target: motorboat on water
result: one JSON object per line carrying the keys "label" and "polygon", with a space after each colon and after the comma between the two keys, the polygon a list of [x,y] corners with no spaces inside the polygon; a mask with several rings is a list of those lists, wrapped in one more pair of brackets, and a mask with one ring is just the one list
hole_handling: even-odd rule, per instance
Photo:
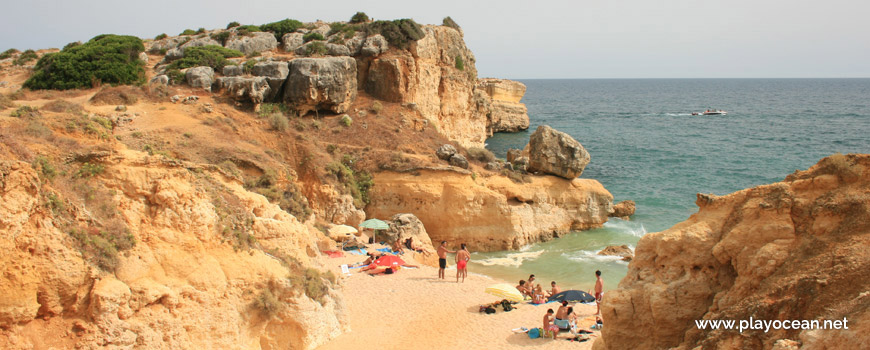
{"label": "motorboat on water", "polygon": [[705,110],[707,111],[701,112],[693,112],[692,114],[693,116],[702,115],[725,115],[728,113],[727,112],[723,110],[709,109]]}

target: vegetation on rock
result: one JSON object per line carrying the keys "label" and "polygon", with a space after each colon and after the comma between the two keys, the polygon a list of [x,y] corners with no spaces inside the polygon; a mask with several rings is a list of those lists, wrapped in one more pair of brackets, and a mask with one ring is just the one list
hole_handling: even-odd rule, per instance
{"label": "vegetation on rock", "polygon": [[315,32],[311,32],[306,34],[303,36],[303,42],[308,42],[314,40],[324,40],[324,38],[322,34]]}
{"label": "vegetation on rock", "polygon": [[456,29],[457,30],[461,30],[460,26],[450,17],[448,16],[443,19],[442,24],[444,26],[445,26]]}
{"label": "vegetation on rock", "polygon": [[37,53],[33,50],[27,50],[22,53],[13,62],[14,65],[16,65],[20,66],[37,59],[38,57]]}
{"label": "vegetation on rock", "polygon": [[140,84],[144,82],[144,71],[143,64],[138,58],[139,53],[145,51],[141,39],[131,36],[123,36],[106,34],[95,37],[86,43],[63,50],[57,53],[44,55],[37,63],[32,76],[24,83],[24,87],[32,89],[54,89],[63,90],[95,86],[102,83],[117,84]]}
{"label": "vegetation on rock", "polygon": [[275,37],[280,42],[282,39],[284,34],[294,32],[299,28],[303,27],[303,23],[299,21],[288,18],[280,21],[264,24],[259,27],[264,31],[268,31],[274,33]]}
{"label": "vegetation on rock", "polygon": [[173,62],[167,67],[167,70],[178,69],[182,69],[201,66],[207,66],[219,71],[227,64],[226,58],[237,57],[241,57],[245,55],[241,52],[215,45],[210,45],[199,47],[189,47],[184,50],[184,57]]}
{"label": "vegetation on rock", "polygon": [[197,33],[194,30],[190,29],[185,29],[184,31],[179,34],[180,35],[194,35]]}
{"label": "vegetation on rock", "polygon": [[12,48],[9,49],[1,53],[0,54],[0,60],[9,58],[10,57],[14,54],[19,53],[20,51],[16,49]]}
{"label": "vegetation on rock", "polygon": [[393,46],[402,49],[407,49],[410,43],[422,39],[426,33],[422,30],[421,26],[411,19],[400,19],[391,21],[374,21],[366,26],[369,35],[380,34]]}
{"label": "vegetation on rock", "polygon": [[158,40],[166,39],[169,36],[165,33],[163,33],[158,35],[153,39]]}
{"label": "vegetation on rock", "polygon": [[234,21],[227,24],[226,29],[230,29],[231,28],[240,26],[240,23],[236,21]]}
{"label": "vegetation on rock", "polygon": [[369,17],[363,12],[358,12],[352,16],[349,22],[353,24],[358,23],[362,23],[367,22],[369,21]]}

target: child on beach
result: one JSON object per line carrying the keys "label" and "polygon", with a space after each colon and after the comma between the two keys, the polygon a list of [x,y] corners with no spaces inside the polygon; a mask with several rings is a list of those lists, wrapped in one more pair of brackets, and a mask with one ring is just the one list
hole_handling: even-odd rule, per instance
{"label": "child on beach", "polygon": [[557,335],[559,331],[559,329],[557,326],[553,324],[553,316],[554,312],[552,309],[548,309],[546,314],[544,315],[543,322],[543,330],[546,335],[546,332],[551,332],[555,341]]}

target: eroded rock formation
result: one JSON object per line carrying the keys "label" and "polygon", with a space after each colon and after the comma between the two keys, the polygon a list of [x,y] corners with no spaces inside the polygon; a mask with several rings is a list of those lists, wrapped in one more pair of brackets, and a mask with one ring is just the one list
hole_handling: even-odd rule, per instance
{"label": "eroded rock formation", "polygon": [[289,67],[289,74],[285,83],[284,102],[303,115],[309,112],[320,110],[329,110],[335,113],[345,113],[357,95],[357,63],[352,57],[328,57],[326,58],[302,58],[291,61]]}
{"label": "eroded rock formation", "polygon": [[590,160],[590,155],[580,143],[567,134],[556,130],[546,125],[542,125],[530,136],[529,147],[529,163],[528,168],[530,172],[538,172],[550,174],[570,179],[580,176]]}
{"label": "eroded rock formation", "polygon": [[612,209],[612,196],[597,180],[581,179],[567,180],[550,176],[530,178],[531,183],[519,184],[500,176],[473,178],[470,174],[453,171],[419,170],[419,176],[409,176],[405,174],[386,172],[376,174],[375,179],[377,186],[372,189],[370,205],[366,209],[369,217],[386,217],[399,213],[412,213],[423,222],[432,241],[466,242],[471,250],[482,251],[517,249],[524,245],[557,237],[572,230],[581,230],[599,227],[607,220],[607,215]]}
{"label": "eroded rock formation", "polygon": [[[605,293],[602,305],[603,339],[595,344],[598,349],[726,348],[735,349],[771,349],[777,344],[799,344],[802,349],[855,349],[865,347],[870,340],[870,256],[867,249],[870,244],[870,155],[833,155],[805,171],[797,171],[781,182],[743,190],[724,196],[698,195],[699,211],[688,219],[664,231],[645,235],[636,246],[636,255],[618,289]],[[697,329],[694,320],[748,320],[848,320],[849,330],[755,329],[745,331]]]}
{"label": "eroded rock formation", "polygon": [[526,90],[526,86],[520,82],[503,79],[484,78],[478,80],[476,88],[485,92],[490,97],[490,112],[488,116],[488,127],[491,132],[515,132],[525,130],[529,128],[530,122],[526,106],[520,102]]}

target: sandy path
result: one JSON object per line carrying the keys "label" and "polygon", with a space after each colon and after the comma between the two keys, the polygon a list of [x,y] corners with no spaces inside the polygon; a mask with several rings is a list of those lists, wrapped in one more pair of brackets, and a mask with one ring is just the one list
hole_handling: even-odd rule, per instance
{"label": "sandy path", "polygon": [[[583,343],[571,342],[565,339],[529,339],[526,334],[514,334],[511,329],[521,327],[540,327],[542,317],[548,308],[555,308],[559,305],[554,303],[537,306],[529,304],[518,304],[518,309],[504,313],[500,307],[497,313],[489,315],[478,313],[478,305],[499,299],[483,292],[486,286],[501,282],[485,276],[470,275],[464,283],[455,283],[455,268],[448,268],[446,280],[437,280],[437,269],[424,266],[418,269],[404,269],[393,275],[370,276],[352,269],[352,276],[343,278],[345,301],[348,307],[351,331],[322,346],[319,350],[348,349],[516,349],[532,347],[538,349],[591,349],[592,340]],[[576,304],[575,308],[585,317],[581,323],[586,329],[595,321],[591,316],[595,311],[595,305]],[[358,256],[328,259],[331,266],[364,260]],[[570,333],[562,333],[566,339]],[[337,266],[335,272],[341,271]],[[593,339],[599,335],[595,332]]]}

